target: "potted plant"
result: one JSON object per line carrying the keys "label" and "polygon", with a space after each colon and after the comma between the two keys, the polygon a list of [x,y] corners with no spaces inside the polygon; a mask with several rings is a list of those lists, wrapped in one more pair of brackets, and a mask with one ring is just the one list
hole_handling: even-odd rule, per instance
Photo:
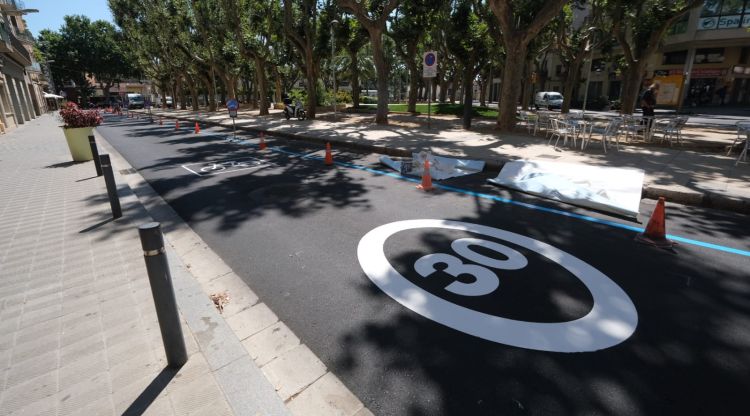
{"label": "potted plant", "polygon": [[92,160],[93,157],[88,140],[88,136],[92,134],[92,129],[102,123],[102,118],[97,110],[81,110],[75,103],[69,102],[58,112],[64,123],[62,127],[73,160],[77,162]]}

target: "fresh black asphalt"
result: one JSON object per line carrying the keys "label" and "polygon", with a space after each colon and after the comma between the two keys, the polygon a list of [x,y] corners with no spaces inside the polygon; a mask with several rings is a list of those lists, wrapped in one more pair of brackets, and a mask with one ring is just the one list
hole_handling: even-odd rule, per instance
{"label": "fresh black asphalt", "polygon": [[[206,128],[200,135],[139,120],[109,118],[98,130],[260,297],[376,415],[694,415],[745,414],[750,388],[750,258],[684,243],[671,252],[634,243],[632,231],[445,190],[428,193],[417,191],[411,182],[343,166],[325,167],[320,159],[296,156],[311,152],[322,157],[321,147],[270,139],[269,144],[296,154],[288,154],[225,141],[226,132]],[[592,352],[547,352],[494,343],[447,327],[410,310],[382,292],[364,273],[356,254],[362,236],[380,225],[411,219],[444,219],[488,226],[530,237],[572,254],[605,274],[630,297],[639,315],[635,333],[619,345]],[[424,290],[469,309],[517,320],[556,323],[582,318],[591,310],[594,300],[584,284],[553,261],[515,244],[462,231],[433,228],[398,232],[385,241],[386,257],[401,274]],[[451,242],[465,236],[492,240],[517,250],[528,259],[528,266],[517,270],[494,270],[500,281],[499,288],[486,296],[466,297],[447,292],[445,286],[456,280],[440,270],[426,279],[414,272],[414,261],[430,253],[452,253]],[[750,223],[745,215],[668,204],[668,233],[748,251]],[[635,226],[642,224],[503,190],[483,183],[488,174],[447,181],[449,185]],[[336,160],[383,170],[375,156],[334,151]],[[642,213],[650,213],[654,201],[643,201]],[[246,163],[219,165],[212,163],[235,160]],[[471,277],[459,276],[458,280],[471,284]],[[492,250],[475,250],[492,258]]]}

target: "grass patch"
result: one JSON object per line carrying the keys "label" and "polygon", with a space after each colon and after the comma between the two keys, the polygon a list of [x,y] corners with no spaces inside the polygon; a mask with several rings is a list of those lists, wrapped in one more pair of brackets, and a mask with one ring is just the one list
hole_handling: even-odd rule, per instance
{"label": "grass patch", "polygon": [[[464,106],[460,104],[437,103],[431,105],[432,114],[441,115],[453,115],[459,117],[463,117],[463,110]],[[497,118],[498,114],[497,109],[485,107],[472,107],[472,117],[480,117]],[[407,112],[408,106],[407,104],[389,104],[389,110],[395,112]],[[423,114],[427,114],[428,109],[428,105],[424,103],[418,103],[416,106],[417,113]],[[364,104],[360,107],[376,109],[377,105],[374,104]]]}

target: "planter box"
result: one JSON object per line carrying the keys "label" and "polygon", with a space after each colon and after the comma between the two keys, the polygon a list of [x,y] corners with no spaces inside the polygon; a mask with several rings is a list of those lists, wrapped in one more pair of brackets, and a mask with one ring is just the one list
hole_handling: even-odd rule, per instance
{"label": "planter box", "polygon": [[73,128],[66,128],[62,127],[73,161],[78,162],[93,160],[93,157],[88,139],[88,136],[93,134],[93,127]]}

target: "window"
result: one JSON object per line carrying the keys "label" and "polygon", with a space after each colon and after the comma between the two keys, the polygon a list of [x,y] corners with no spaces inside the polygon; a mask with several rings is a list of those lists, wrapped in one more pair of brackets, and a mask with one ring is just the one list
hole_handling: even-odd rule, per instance
{"label": "window", "polygon": [[724,48],[704,48],[702,49],[697,49],[694,62],[695,64],[710,63],[722,63],[724,60]]}
{"label": "window", "polygon": [[601,72],[605,70],[606,68],[606,63],[604,59],[594,59],[591,64],[591,71],[594,72]]}
{"label": "window", "polygon": [[687,32],[688,23],[689,19],[689,14],[690,13],[686,14],[672,25],[668,30],[667,35],[677,35],[682,34]]}
{"label": "window", "polygon": [[682,50],[684,51],[668,52],[663,54],[662,65],[681,65],[685,63],[687,55],[687,50]]}
{"label": "window", "polygon": [[704,4],[698,24],[698,30],[727,29],[743,27],[750,27],[750,0],[707,0]]}

